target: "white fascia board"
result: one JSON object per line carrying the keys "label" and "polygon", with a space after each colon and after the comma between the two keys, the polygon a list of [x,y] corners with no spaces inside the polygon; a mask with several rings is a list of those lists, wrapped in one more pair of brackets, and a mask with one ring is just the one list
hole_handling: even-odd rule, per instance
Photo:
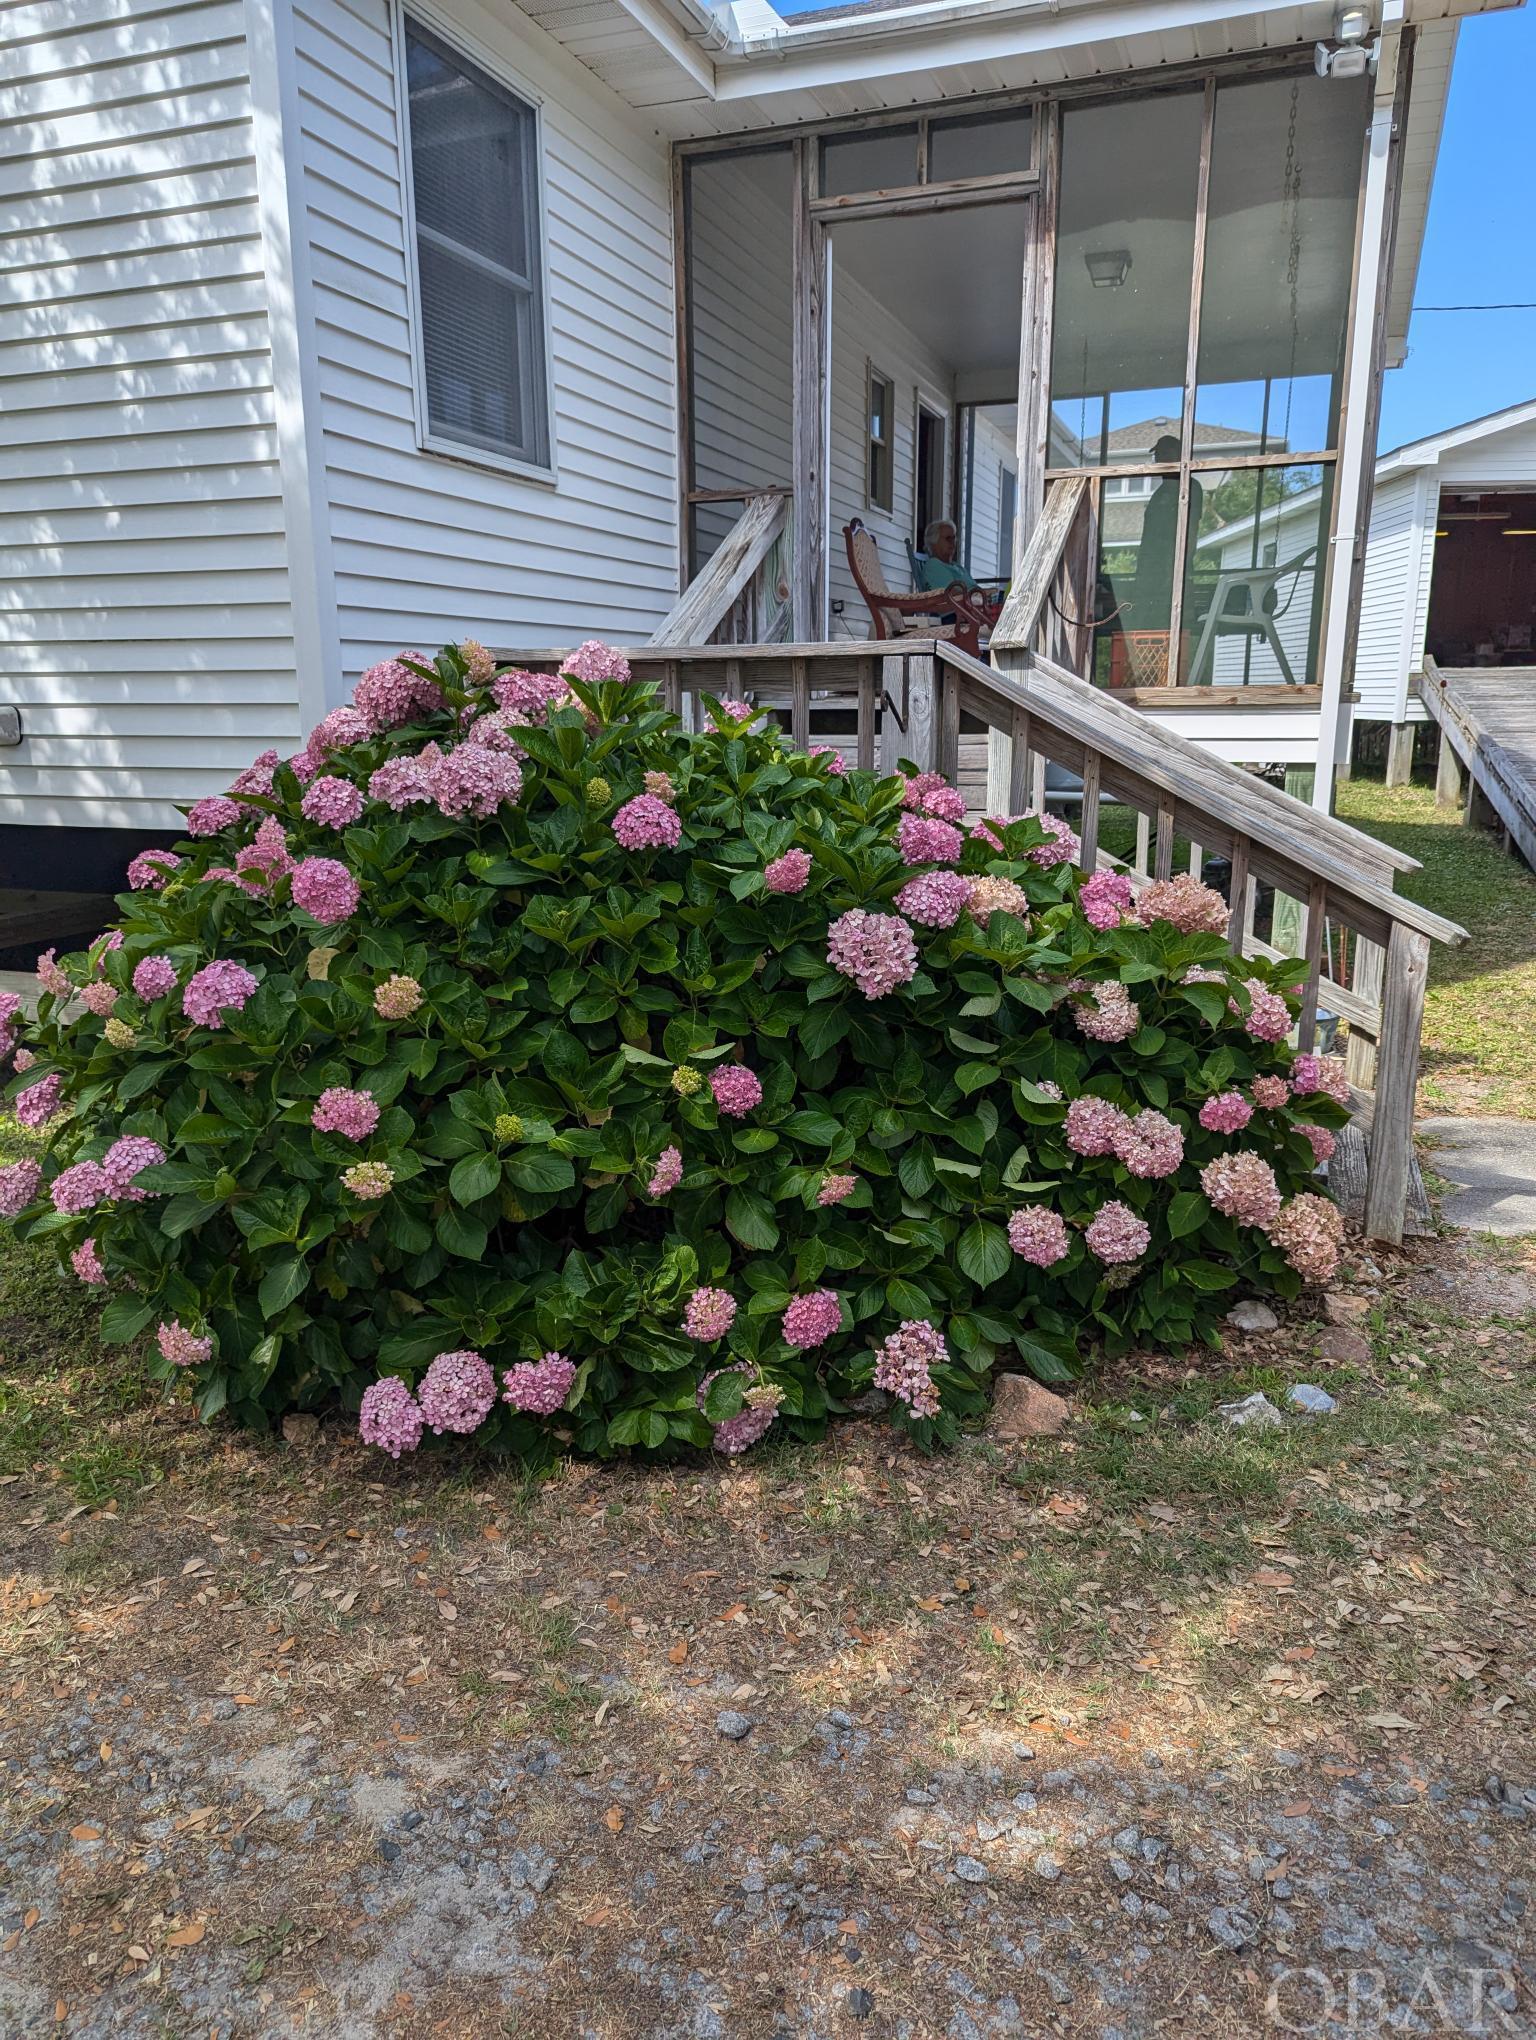
{"label": "white fascia board", "polygon": [[[1009,4],[938,8],[915,17],[884,15],[858,17],[817,32],[789,32],[772,42],[723,53],[716,66],[716,99],[767,98],[779,92],[819,90],[891,76],[1045,54],[1088,43],[1133,41],[1166,33],[1222,27],[1228,47],[1263,47],[1259,26],[1273,11],[1272,0],[1184,0],[1176,7],[1163,0],[1121,0],[1066,9],[1044,0],[1022,7]],[[1311,7],[1320,34],[1332,16],[1326,4]],[[1232,33],[1250,21],[1255,26],[1250,36]]]}
{"label": "white fascia board", "polygon": [[[718,97],[716,66],[708,51],[728,47],[729,39],[721,24],[704,6],[693,4],[693,0],[674,0],[675,10],[659,0],[617,0],[617,4],[649,35],[663,53],[710,98]],[[681,13],[690,26],[680,26],[676,13]]]}

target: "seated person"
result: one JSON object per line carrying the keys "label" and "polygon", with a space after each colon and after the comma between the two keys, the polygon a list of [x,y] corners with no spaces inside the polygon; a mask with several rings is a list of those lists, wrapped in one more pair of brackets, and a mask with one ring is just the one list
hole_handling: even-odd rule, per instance
{"label": "seated person", "polygon": [[942,592],[957,583],[968,591],[977,591],[979,583],[956,558],[957,534],[955,523],[947,519],[936,519],[929,523],[924,532],[924,553],[918,556],[919,572],[919,592]]}

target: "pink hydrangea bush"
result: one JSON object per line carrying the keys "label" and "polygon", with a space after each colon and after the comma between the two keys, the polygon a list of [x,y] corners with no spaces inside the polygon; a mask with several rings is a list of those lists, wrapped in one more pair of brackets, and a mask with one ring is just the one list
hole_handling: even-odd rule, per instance
{"label": "pink hydrangea bush", "polygon": [[213,1411],[268,1425],[287,1408],[341,1404],[372,1451],[403,1460],[421,1448],[749,1453],[774,1436],[807,1437],[879,1387],[892,1421],[937,1444],[982,1411],[992,1369],[1021,1363],[1060,1381],[1081,1366],[1086,1343],[1176,1345],[1214,1326],[1235,1284],[1290,1296],[1333,1264],[1339,1243],[1318,1173],[1346,1109],[1339,1065],[1290,1050],[1293,971],[1231,957],[1221,899],[1192,880],[1132,890],[1120,873],[1082,874],[1072,827],[1051,813],[968,821],[962,790],[908,765],[888,780],[789,744],[768,713],[726,702],[691,736],[623,652],[588,640],[555,671],[505,670],[469,637],[435,656],[380,659],[286,761],[268,750],[190,813],[186,840],[132,859],[114,928],[82,955],[40,958],[38,1013],[0,998],[5,1098],[33,1152],[0,1168],[0,1219],[47,1241],[101,1303],[105,1339],[147,1338],[157,1371]]}

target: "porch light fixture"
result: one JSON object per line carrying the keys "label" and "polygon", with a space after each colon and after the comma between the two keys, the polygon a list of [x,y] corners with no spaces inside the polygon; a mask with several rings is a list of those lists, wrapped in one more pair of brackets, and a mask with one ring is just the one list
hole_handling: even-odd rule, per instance
{"label": "porch light fixture", "polygon": [[1314,55],[1315,70],[1320,77],[1356,78],[1375,68],[1377,57],[1377,46],[1368,42],[1370,27],[1370,11],[1361,5],[1340,5],[1335,14],[1333,41],[1316,43]]}
{"label": "porch light fixture", "polygon": [[1123,249],[1110,250],[1092,250],[1085,252],[1084,261],[1094,288],[1117,288],[1123,285],[1133,262],[1130,252]]}

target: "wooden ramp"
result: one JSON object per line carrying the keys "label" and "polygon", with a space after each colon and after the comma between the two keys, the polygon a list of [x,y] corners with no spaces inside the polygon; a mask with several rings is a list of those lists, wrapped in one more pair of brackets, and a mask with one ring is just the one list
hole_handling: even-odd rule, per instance
{"label": "wooden ramp", "polygon": [[[1441,668],[1426,657],[1423,672],[1415,676],[1416,691],[1440,730],[1455,763],[1471,782],[1466,794],[1468,819],[1479,819],[1479,797],[1529,864],[1536,866],[1536,665],[1498,668]],[[1446,751],[1436,796],[1451,802],[1462,792],[1454,769],[1445,770]]]}

